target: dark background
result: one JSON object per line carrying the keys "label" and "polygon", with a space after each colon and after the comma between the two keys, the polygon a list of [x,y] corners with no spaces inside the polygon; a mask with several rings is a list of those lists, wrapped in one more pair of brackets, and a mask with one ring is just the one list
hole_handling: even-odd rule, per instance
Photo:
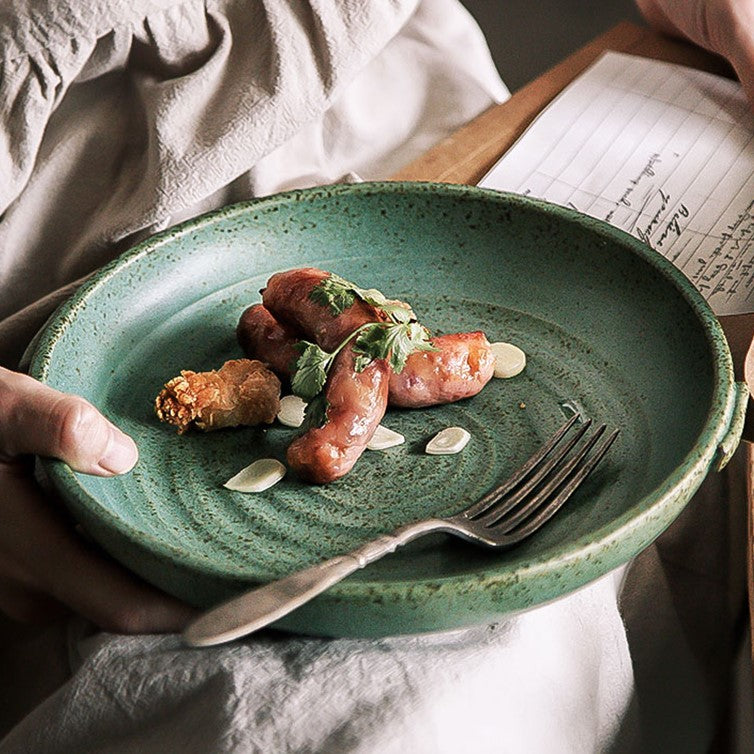
{"label": "dark background", "polygon": [[644,23],[632,0],[462,0],[463,4],[475,18],[484,32],[498,69],[509,89],[513,92],[592,39],[623,20]]}

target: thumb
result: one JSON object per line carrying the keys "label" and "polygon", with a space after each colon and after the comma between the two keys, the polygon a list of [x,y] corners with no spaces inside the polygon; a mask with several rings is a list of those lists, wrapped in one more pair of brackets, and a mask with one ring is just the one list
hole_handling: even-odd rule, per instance
{"label": "thumb", "polygon": [[109,476],[126,472],[134,466],[139,456],[135,443],[100,414],[92,405],[82,398],[55,390],[26,375],[0,368],[0,460],[31,453],[60,459],[69,464],[74,470],[104,476]]}
{"label": "thumb", "polygon": [[728,59],[732,65],[742,85],[751,106],[754,110],[754,0],[739,2],[729,0],[726,2],[709,4],[707,16],[708,20],[707,24],[711,49]]}
{"label": "thumb", "polygon": [[751,108],[754,109],[754,36],[745,40],[735,56],[731,56],[731,62],[747,96]]}

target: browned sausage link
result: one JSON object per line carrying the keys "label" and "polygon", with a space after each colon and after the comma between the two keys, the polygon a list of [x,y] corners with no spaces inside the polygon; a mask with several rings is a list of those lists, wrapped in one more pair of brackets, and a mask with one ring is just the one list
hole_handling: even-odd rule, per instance
{"label": "browned sausage link", "polygon": [[[424,407],[451,402],[476,395],[491,378],[494,370],[494,359],[489,342],[482,332],[440,335],[431,340],[438,351],[411,353],[400,375],[390,372],[389,387],[389,405],[410,408]],[[297,354],[295,333],[283,326],[260,304],[245,311],[238,326],[239,340],[248,356],[270,364],[281,380],[290,379],[291,354]],[[249,351],[246,344],[252,344]]]}
{"label": "browned sausage link", "polygon": [[449,403],[476,395],[494,375],[494,356],[489,342],[483,332],[477,331],[468,333],[449,334],[433,337],[431,341],[438,351],[416,351],[409,356],[401,373],[391,373],[389,384],[389,403],[394,407],[417,408]]}
{"label": "browned sausage link", "polygon": [[384,360],[375,361],[360,372],[354,370],[354,357],[352,349],[347,347],[336,357],[325,387],[325,397],[329,404],[326,423],[321,427],[310,429],[293,441],[287,451],[288,464],[302,480],[322,484],[332,482],[348,473],[361,455],[383,417],[387,406],[388,380],[389,368]]}
{"label": "browned sausage link", "polygon": [[276,319],[302,333],[305,338],[311,339],[326,351],[332,351],[357,328],[366,323],[386,320],[384,314],[375,308],[359,299],[342,313],[336,314],[327,306],[311,299],[312,290],[330,276],[330,273],[314,268],[301,268],[278,273],[271,276],[263,293],[263,303]]}
{"label": "browned sausage link", "polygon": [[256,304],[247,308],[240,317],[236,330],[237,339],[242,349],[247,356],[266,363],[277,375],[283,381],[289,380],[295,363],[300,354],[297,345],[300,339],[294,331],[280,324],[263,304]]}

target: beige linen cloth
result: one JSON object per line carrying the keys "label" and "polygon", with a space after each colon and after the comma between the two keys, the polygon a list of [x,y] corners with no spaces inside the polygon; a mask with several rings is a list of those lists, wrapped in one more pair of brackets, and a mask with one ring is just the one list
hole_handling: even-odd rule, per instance
{"label": "beige linen cloth", "polygon": [[[336,181],[345,175],[384,178],[506,94],[479,30],[456,0],[143,0],[76,3],[71,0],[5,0],[0,15],[0,363],[13,367],[38,328],[81,279],[143,237],[207,209],[282,189]],[[743,634],[743,476],[715,474],[672,529],[629,566],[549,605],[493,624],[437,636],[388,638],[374,641],[294,637],[266,632],[225,647],[185,650],[176,636],[125,637],[98,633],[78,619],[40,631],[3,623],[0,640],[0,752],[419,752],[706,752],[729,705],[733,660]]]}

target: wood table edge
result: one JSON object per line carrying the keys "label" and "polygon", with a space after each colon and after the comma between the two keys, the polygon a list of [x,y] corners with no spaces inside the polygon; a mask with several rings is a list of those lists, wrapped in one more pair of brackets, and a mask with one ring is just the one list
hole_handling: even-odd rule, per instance
{"label": "wood table edge", "polygon": [[512,95],[509,99],[488,109],[392,176],[392,180],[448,182],[473,185],[479,182],[495,163],[520,136],[535,118],[564,88],[607,50],[639,55],[688,65],[718,73],[729,73],[729,69],[723,61],[700,48],[658,34],[650,29],[628,22],[622,22],[587,44]]}

